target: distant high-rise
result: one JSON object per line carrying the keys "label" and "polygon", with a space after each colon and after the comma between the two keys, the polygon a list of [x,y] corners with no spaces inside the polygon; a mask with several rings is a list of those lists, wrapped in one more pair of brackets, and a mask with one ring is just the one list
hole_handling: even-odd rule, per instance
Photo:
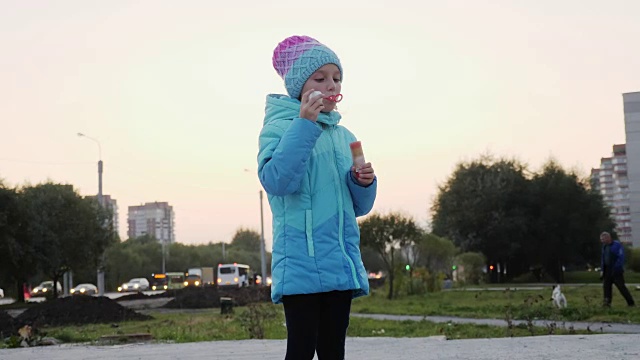
{"label": "distant high-rise", "polygon": [[626,143],[629,186],[630,221],[632,229],[637,229],[633,234],[633,247],[640,248],[640,92],[623,93],[623,100],[625,123]]}
{"label": "distant high-rise", "polygon": [[166,202],[153,202],[138,206],[129,206],[128,211],[128,237],[133,238],[141,236],[148,235],[155,237],[158,241],[168,244],[175,242],[174,223],[174,216],[173,207]]}
{"label": "distant high-rise", "polygon": [[627,157],[625,144],[613,145],[613,152],[611,157],[601,158],[601,163],[599,168],[591,169],[591,181],[593,188],[597,190],[602,194],[604,201],[609,207],[611,211],[611,217],[616,224],[616,232],[620,241],[624,243],[632,243],[632,229],[630,221],[629,192],[629,181],[627,175]]}

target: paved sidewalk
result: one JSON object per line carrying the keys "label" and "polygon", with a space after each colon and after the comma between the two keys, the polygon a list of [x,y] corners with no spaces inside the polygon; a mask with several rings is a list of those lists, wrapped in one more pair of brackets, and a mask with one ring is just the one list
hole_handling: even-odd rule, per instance
{"label": "paved sidewalk", "polygon": [[[447,341],[440,338],[347,338],[347,360],[415,359],[466,359],[481,360],[514,359],[524,360],[555,359],[570,360],[603,359],[629,360],[640,358],[640,335],[605,335],[546,336],[513,338],[460,340]],[[37,359],[58,360],[79,360],[83,359],[102,360],[113,359],[188,360],[195,359],[246,360],[253,359],[268,360],[283,359],[286,346],[285,340],[244,340],[170,344],[141,344],[110,346],[67,345],[63,346],[0,350],[0,359],[7,360]]]}
{"label": "paved sidewalk", "polygon": [[[640,334],[640,324],[629,324],[596,322],[579,322],[563,321],[541,320],[533,320],[534,326],[545,327],[555,322],[557,328],[563,328],[568,329],[572,327],[576,330],[590,330],[597,333],[615,333]],[[464,318],[444,316],[427,316],[405,315],[369,314],[351,313],[351,317],[356,317],[369,318],[378,320],[413,321],[420,321],[424,320],[439,323],[466,323],[507,327],[507,321],[500,319],[482,319]],[[526,324],[525,320],[513,320],[513,325]]]}

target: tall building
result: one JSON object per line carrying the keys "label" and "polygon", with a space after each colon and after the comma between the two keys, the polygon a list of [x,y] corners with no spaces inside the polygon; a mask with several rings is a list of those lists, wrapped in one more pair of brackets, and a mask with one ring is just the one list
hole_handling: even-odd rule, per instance
{"label": "tall building", "polygon": [[174,216],[173,207],[166,202],[153,202],[138,206],[129,206],[128,211],[128,237],[131,238],[147,235],[153,236],[160,242],[164,242],[168,244],[175,242],[174,223]]}
{"label": "tall building", "polygon": [[[112,198],[110,195],[103,195],[103,202],[106,208],[112,212],[112,219],[114,228],[117,234],[118,231],[119,233],[119,216],[118,209],[117,200]],[[86,196],[86,198],[95,199],[96,199],[97,202],[97,196]]]}
{"label": "tall building", "polygon": [[599,190],[603,197],[604,201],[609,207],[611,211],[611,216],[616,224],[616,232],[620,241],[624,243],[632,243],[632,230],[630,220],[629,195],[629,183],[627,175],[627,161],[626,148],[625,144],[613,145],[613,152],[611,157],[601,158],[601,163],[599,168],[591,170],[591,182],[594,189]]}
{"label": "tall building", "polygon": [[632,240],[634,248],[640,247],[640,92],[623,93],[623,100],[625,123],[626,140],[628,159],[629,199],[631,226],[632,229],[637,229],[633,234]]}

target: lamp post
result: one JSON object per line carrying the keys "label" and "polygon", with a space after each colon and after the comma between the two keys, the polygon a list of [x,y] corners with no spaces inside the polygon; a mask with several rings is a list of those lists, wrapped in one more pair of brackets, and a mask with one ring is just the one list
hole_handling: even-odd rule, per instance
{"label": "lamp post", "polygon": [[[266,277],[267,279],[266,270],[266,259],[265,244],[264,231],[263,198],[263,192],[261,189],[259,192],[260,209],[261,231],[260,239],[261,271],[262,280],[261,285],[266,287]],[[248,169],[244,169],[245,172],[253,172]]]}
{"label": "lamp post", "polygon": [[[80,137],[84,137],[93,141],[98,145],[99,152],[98,171],[98,194],[97,196],[99,205],[104,208],[103,198],[102,185],[103,163],[101,159],[101,147],[100,142],[96,139],[79,132],[76,134]],[[104,293],[104,272],[100,266],[97,271],[97,282],[98,292],[101,297]]]}

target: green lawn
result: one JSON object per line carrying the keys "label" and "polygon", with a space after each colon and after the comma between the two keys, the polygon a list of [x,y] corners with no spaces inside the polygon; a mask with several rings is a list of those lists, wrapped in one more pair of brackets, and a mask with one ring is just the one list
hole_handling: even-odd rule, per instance
{"label": "green lawn", "polygon": [[[602,321],[626,323],[640,323],[640,307],[629,308],[615,287],[612,308],[602,308],[602,290],[600,286],[582,285],[574,287],[563,287],[563,291],[568,301],[568,308],[560,310],[553,307],[551,300],[551,287],[546,287],[542,290],[494,291],[488,290],[468,291],[463,288],[422,295],[402,296],[393,300],[387,300],[385,289],[376,289],[370,296],[355,299],[352,306],[352,312],[411,315],[443,315],[476,318],[491,318],[504,319],[508,316],[514,319],[539,319],[581,321]],[[631,289],[636,301],[640,300],[640,292]]]}
{"label": "green lawn", "polygon": [[[119,323],[115,328],[109,324],[57,327],[39,329],[42,333],[67,343],[78,342],[94,342],[104,335],[119,335],[137,333],[151,333],[155,341],[178,342],[190,342],[220,340],[234,340],[249,339],[249,334],[242,326],[238,318],[248,308],[236,308],[236,315],[228,317],[221,316],[218,309],[214,309],[192,313],[171,313],[149,312],[155,319],[146,321],[132,321]],[[355,337],[412,337],[445,336],[449,339],[486,338],[513,336],[586,333],[562,329],[555,329],[540,327],[528,329],[525,325],[508,329],[504,327],[466,324],[441,324],[425,321],[405,321],[377,320],[351,317],[348,336]],[[282,306],[268,304],[264,305],[275,308],[277,316],[264,325],[265,339],[286,339],[286,330]]]}

